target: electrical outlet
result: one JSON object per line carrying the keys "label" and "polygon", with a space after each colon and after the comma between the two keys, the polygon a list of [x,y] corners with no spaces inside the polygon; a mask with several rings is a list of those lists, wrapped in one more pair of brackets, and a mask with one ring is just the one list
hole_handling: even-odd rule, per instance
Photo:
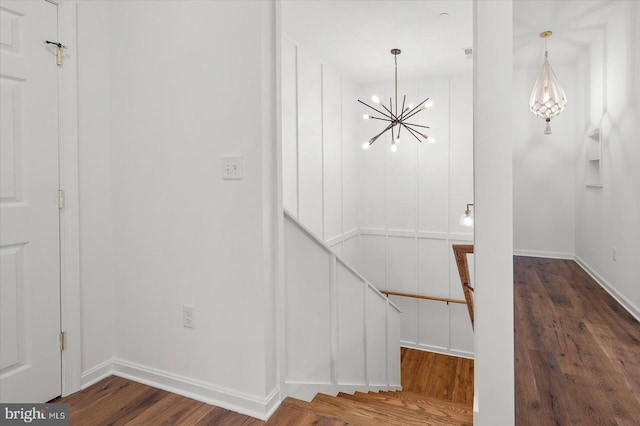
{"label": "electrical outlet", "polygon": [[195,307],[192,305],[183,304],[183,326],[186,328],[195,328],[195,320],[194,316],[195,312]]}
{"label": "electrical outlet", "polygon": [[617,253],[618,251],[617,247],[613,247],[612,250],[612,259],[613,261],[617,261]]}
{"label": "electrical outlet", "polygon": [[224,155],[223,158],[222,171],[224,180],[242,180],[242,155]]}

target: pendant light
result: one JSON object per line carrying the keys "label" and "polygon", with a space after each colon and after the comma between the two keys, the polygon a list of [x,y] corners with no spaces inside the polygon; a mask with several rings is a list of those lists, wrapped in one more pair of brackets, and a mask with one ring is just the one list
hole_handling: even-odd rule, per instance
{"label": "pendant light", "polygon": [[550,124],[551,118],[555,117],[562,112],[567,102],[566,94],[558,82],[556,77],[548,61],[547,39],[552,35],[552,31],[544,31],[539,36],[545,40],[545,59],[540,73],[536,81],[532,91],[529,104],[531,112],[538,117],[545,119],[546,123],[544,134],[552,134]]}
{"label": "pendant light", "polygon": [[396,153],[400,140],[400,135],[403,128],[410,134],[420,142],[422,142],[419,136],[431,143],[435,143],[435,139],[427,134],[422,129],[429,129],[430,127],[408,122],[408,120],[420,112],[433,105],[433,101],[427,98],[415,106],[411,104],[405,105],[406,99],[406,95],[404,95],[401,108],[399,108],[398,98],[397,77],[397,56],[401,53],[401,49],[392,49],[390,54],[394,55],[395,67],[395,107],[392,99],[390,98],[388,108],[377,95],[372,96],[372,102],[378,105],[381,109],[370,105],[360,100],[357,101],[379,114],[379,116],[374,116],[367,114],[363,115],[364,120],[377,120],[385,122],[389,124],[380,132],[362,145],[363,149],[367,149],[381,136],[388,131],[391,130],[391,151]]}

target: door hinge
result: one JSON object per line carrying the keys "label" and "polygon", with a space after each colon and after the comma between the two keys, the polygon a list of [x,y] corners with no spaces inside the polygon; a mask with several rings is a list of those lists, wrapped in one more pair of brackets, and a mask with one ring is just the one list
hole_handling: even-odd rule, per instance
{"label": "door hinge", "polygon": [[64,191],[60,189],[59,191],[58,189],[58,208],[61,209],[64,207]]}
{"label": "door hinge", "polygon": [[65,347],[65,332],[60,332],[59,336],[60,350],[60,351],[64,351]]}

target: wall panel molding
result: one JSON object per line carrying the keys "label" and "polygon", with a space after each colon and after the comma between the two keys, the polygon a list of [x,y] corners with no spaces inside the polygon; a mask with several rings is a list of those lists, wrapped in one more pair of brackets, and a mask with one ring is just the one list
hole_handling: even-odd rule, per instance
{"label": "wall panel molding", "polygon": [[[418,117],[419,124],[431,126],[430,134],[436,137],[436,144],[420,143],[410,138],[402,141],[396,153],[390,152],[388,140],[380,139],[367,150],[359,150],[360,164],[360,197],[361,215],[359,219],[362,257],[360,264],[363,275],[382,289],[442,297],[463,298],[451,246],[455,243],[473,243],[473,234],[459,224],[458,219],[463,212],[466,203],[473,202],[472,79],[470,74],[466,76],[433,78],[416,82],[401,82],[408,96],[407,101],[414,96],[421,99],[428,96],[434,99],[434,106]],[[451,306],[445,305],[418,303],[413,299],[393,297],[403,310],[402,329],[402,342],[413,344],[416,349],[445,351],[450,354],[473,355],[473,335],[468,318]],[[362,87],[361,98],[375,93],[383,98],[392,89],[386,82]],[[375,127],[371,122],[360,120],[361,134],[368,135]]]}

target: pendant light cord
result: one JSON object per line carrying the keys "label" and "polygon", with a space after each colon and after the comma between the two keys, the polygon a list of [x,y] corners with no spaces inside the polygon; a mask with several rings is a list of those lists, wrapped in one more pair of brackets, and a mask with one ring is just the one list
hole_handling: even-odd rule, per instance
{"label": "pendant light cord", "polygon": [[545,58],[548,58],[548,48],[547,44],[548,38],[546,38],[544,39],[545,43]]}

